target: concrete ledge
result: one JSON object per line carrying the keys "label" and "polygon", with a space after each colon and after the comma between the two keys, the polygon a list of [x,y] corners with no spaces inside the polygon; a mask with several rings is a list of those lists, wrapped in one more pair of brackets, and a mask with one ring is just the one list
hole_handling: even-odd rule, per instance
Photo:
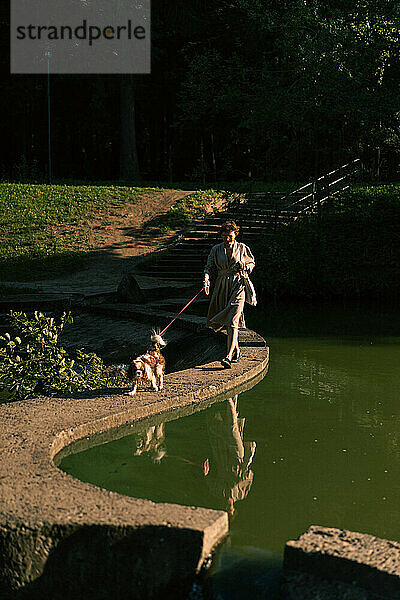
{"label": "concrete ledge", "polygon": [[131,498],[84,483],[59,470],[54,463],[55,456],[73,441],[135,421],[164,414],[180,409],[187,410],[201,406],[202,402],[247,383],[264,374],[268,365],[268,350],[262,337],[248,330],[242,352],[243,359],[230,370],[222,370],[218,361],[166,375],[164,392],[139,391],[133,398],[116,389],[74,397],[38,398],[32,401],[12,403],[0,406],[0,596],[2,600],[16,598],[104,599],[111,597],[131,599],[162,598],[179,597],[190,579],[216,544],[228,533],[228,518],[226,512],[168,504],[157,504],[147,500]]}
{"label": "concrete ledge", "polygon": [[[371,535],[344,530],[317,526],[311,526],[306,533],[302,534],[298,540],[286,542],[284,558],[284,571],[289,572],[299,572],[328,580],[335,580],[356,586],[380,597],[395,600],[400,600],[400,543],[378,538]],[[301,595],[297,590],[297,598],[307,598],[312,596]]]}

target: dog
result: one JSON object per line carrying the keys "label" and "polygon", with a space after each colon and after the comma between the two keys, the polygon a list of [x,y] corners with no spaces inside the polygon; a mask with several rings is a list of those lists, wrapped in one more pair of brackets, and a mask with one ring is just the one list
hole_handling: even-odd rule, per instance
{"label": "dog", "polygon": [[163,389],[163,382],[165,370],[165,360],[159,349],[167,344],[160,335],[153,331],[151,338],[151,347],[143,354],[134,359],[129,366],[126,375],[128,379],[132,381],[132,389],[128,394],[132,396],[136,394],[138,384],[142,381],[149,382],[155,391],[159,391]]}

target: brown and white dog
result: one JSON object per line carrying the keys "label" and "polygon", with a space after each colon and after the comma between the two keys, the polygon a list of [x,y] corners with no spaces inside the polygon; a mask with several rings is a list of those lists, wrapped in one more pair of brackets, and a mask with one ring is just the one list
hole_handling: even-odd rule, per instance
{"label": "brown and white dog", "polygon": [[132,389],[128,395],[135,395],[138,385],[142,381],[149,382],[155,391],[160,391],[163,387],[163,381],[165,369],[165,360],[159,349],[167,344],[160,335],[153,333],[151,340],[151,347],[143,354],[134,359],[129,366],[126,377],[132,381]]}

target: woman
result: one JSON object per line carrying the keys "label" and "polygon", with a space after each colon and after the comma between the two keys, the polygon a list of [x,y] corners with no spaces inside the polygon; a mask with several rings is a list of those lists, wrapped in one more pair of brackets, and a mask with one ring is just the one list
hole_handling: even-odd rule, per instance
{"label": "woman", "polygon": [[240,357],[240,352],[238,340],[238,328],[245,328],[243,309],[246,296],[245,291],[245,276],[251,272],[255,265],[254,258],[249,248],[245,244],[235,241],[239,230],[235,222],[227,221],[221,227],[221,237],[223,242],[212,247],[204,272],[204,285],[209,285],[210,275],[216,270],[216,279],[207,317],[207,326],[217,331],[225,328],[227,332],[227,356],[220,362],[225,368],[231,368],[232,362],[237,362]]}
{"label": "woman", "polygon": [[224,498],[227,503],[226,509],[232,516],[235,511],[235,503],[246,498],[252,486],[254,474],[250,468],[256,451],[256,441],[244,441],[244,434],[245,418],[239,417],[238,406],[238,394],[218,405],[218,410],[208,414],[209,418],[207,423],[208,427],[211,453],[210,459],[207,459],[208,471],[204,472],[206,483],[212,494],[220,499]]}

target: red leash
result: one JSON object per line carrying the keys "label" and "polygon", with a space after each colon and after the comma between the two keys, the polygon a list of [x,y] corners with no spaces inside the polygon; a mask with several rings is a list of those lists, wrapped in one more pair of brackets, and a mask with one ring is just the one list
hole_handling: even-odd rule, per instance
{"label": "red leash", "polygon": [[188,302],[172,320],[160,333],[159,335],[162,336],[165,332],[185,309],[197,298],[204,289],[205,292],[207,296],[209,293],[209,288],[208,281],[193,298]]}

